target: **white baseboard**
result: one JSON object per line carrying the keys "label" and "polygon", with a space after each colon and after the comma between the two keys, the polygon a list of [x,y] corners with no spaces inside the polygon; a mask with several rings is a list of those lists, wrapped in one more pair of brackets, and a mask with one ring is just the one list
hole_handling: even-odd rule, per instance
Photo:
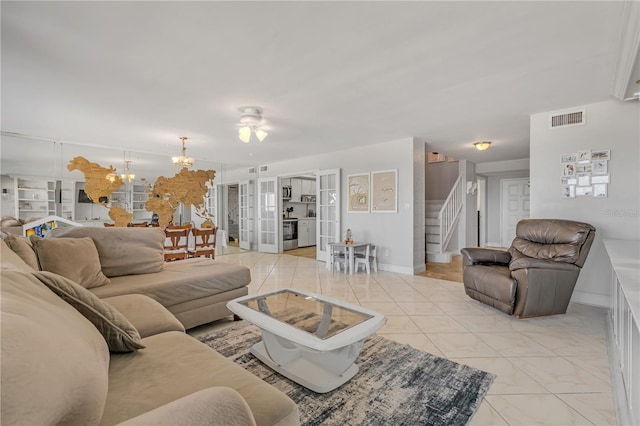
{"label": "white baseboard", "polygon": [[410,275],[414,275],[414,268],[412,267],[406,267],[394,265],[387,264],[383,264],[379,262],[378,263],[378,270],[381,271],[385,271],[404,274]]}
{"label": "white baseboard", "polygon": [[587,305],[601,307],[605,308],[609,308],[610,304],[610,296],[579,291],[574,291],[570,301],[573,302]]}
{"label": "white baseboard", "polygon": [[413,271],[413,273],[414,275],[422,273],[426,271],[426,264],[424,263],[421,264],[417,266],[414,266]]}

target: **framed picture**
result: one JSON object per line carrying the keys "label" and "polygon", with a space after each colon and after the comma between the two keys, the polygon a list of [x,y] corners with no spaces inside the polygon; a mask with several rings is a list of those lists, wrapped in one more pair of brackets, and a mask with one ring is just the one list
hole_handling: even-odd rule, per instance
{"label": "framed picture", "polygon": [[576,192],[576,196],[591,196],[593,191],[592,186],[577,186],[575,190]]}
{"label": "framed picture", "polygon": [[591,185],[590,175],[588,174],[578,174],[577,177],[577,185],[580,186],[587,186]]}
{"label": "framed picture", "polygon": [[608,160],[594,160],[592,163],[593,166],[592,173],[597,174],[601,174],[608,173]]}
{"label": "framed picture", "polygon": [[610,158],[610,150],[593,150],[591,153],[591,159],[592,161],[601,160],[609,160]]}
{"label": "framed picture", "polygon": [[590,162],[586,163],[580,163],[576,164],[575,172],[578,174],[586,173],[588,174],[592,173],[593,169],[593,164]]}
{"label": "framed picture", "polygon": [[565,163],[563,164],[562,165],[562,176],[573,176],[575,175],[576,167],[575,163]]}
{"label": "framed picture", "polygon": [[608,197],[608,185],[606,184],[594,184],[593,187],[593,197]]}
{"label": "framed picture", "polygon": [[375,213],[397,213],[397,205],[398,201],[397,196],[397,170],[388,170],[384,171],[371,172],[371,179],[372,183],[371,188],[371,210]]}
{"label": "framed picture", "polygon": [[562,185],[562,198],[575,198],[576,194],[575,188],[576,189],[575,185]]}
{"label": "framed picture", "polygon": [[609,180],[609,174],[595,174],[591,176],[591,183],[594,184],[606,184],[610,183]]}
{"label": "framed picture", "polygon": [[571,153],[569,154],[562,154],[561,157],[561,163],[575,163],[576,161],[576,153]]}
{"label": "framed picture", "polygon": [[369,213],[370,199],[370,173],[363,173],[361,174],[347,175],[348,199],[348,204],[347,213]]}
{"label": "framed picture", "polygon": [[561,178],[561,184],[564,185],[576,185],[577,183],[577,179],[574,177],[568,176],[564,176],[562,177]]}
{"label": "framed picture", "polygon": [[432,163],[445,162],[447,159],[446,155],[436,152],[428,152],[427,155],[427,161],[428,163]]}
{"label": "framed picture", "polygon": [[582,163],[591,162],[591,150],[580,150],[582,151],[577,151],[577,162]]}

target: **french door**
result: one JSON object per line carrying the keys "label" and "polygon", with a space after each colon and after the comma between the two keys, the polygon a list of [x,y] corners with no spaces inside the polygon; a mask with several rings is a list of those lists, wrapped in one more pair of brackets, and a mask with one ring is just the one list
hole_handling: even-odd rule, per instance
{"label": "french door", "polygon": [[339,241],[341,238],[340,230],[341,226],[340,213],[340,192],[341,176],[340,169],[333,169],[317,172],[316,186],[317,202],[317,226],[317,260],[328,262],[329,258],[329,252],[328,243]]}
{"label": "french door", "polygon": [[279,240],[278,203],[278,177],[273,178],[262,178],[258,179],[258,251],[270,253],[279,253]]}
{"label": "french door", "polygon": [[254,237],[255,225],[254,220],[255,216],[254,203],[254,180],[249,181],[243,181],[239,183],[239,248],[247,250],[251,250],[251,246],[254,242]]}
{"label": "french door", "polygon": [[529,218],[530,208],[529,178],[521,179],[505,179],[501,180],[502,193],[501,202],[502,211],[501,230],[501,243],[502,247],[509,247],[516,235],[516,225],[520,220]]}

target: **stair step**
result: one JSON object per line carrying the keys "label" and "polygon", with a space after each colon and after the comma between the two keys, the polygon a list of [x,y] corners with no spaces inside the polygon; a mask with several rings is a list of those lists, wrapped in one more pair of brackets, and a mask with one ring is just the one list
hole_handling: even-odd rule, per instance
{"label": "stair step", "polygon": [[442,204],[427,204],[429,205],[425,205],[425,210],[430,211],[440,211],[442,207]]}
{"label": "stair step", "polygon": [[430,252],[434,252],[439,253],[441,249],[441,245],[438,243],[428,243],[426,244],[427,248],[427,251]]}
{"label": "stair step", "polygon": [[440,226],[440,222],[439,219],[426,217],[425,220],[425,225],[430,226]]}
{"label": "stair step", "polygon": [[429,235],[430,234],[440,235],[440,226],[433,226],[427,225],[425,228],[425,233]]}
{"label": "stair step", "polygon": [[438,234],[426,234],[426,239],[427,243],[435,243],[439,245],[440,241],[440,235]]}
{"label": "stair step", "polygon": [[435,211],[435,210],[433,211],[425,211],[425,218],[437,219],[439,215],[439,211]]}

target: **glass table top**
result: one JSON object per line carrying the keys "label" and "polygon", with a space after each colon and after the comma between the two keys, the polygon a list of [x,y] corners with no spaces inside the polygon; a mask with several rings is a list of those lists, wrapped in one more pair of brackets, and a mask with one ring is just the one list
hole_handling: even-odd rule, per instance
{"label": "glass table top", "polygon": [[301,330],[309,333],[321,339],[327,339],[370,319],[374,316],[353,309],[326,301],[319,298],[301,294],[288,289],[276,292],[258,296],[239,302],[242,305]]}

